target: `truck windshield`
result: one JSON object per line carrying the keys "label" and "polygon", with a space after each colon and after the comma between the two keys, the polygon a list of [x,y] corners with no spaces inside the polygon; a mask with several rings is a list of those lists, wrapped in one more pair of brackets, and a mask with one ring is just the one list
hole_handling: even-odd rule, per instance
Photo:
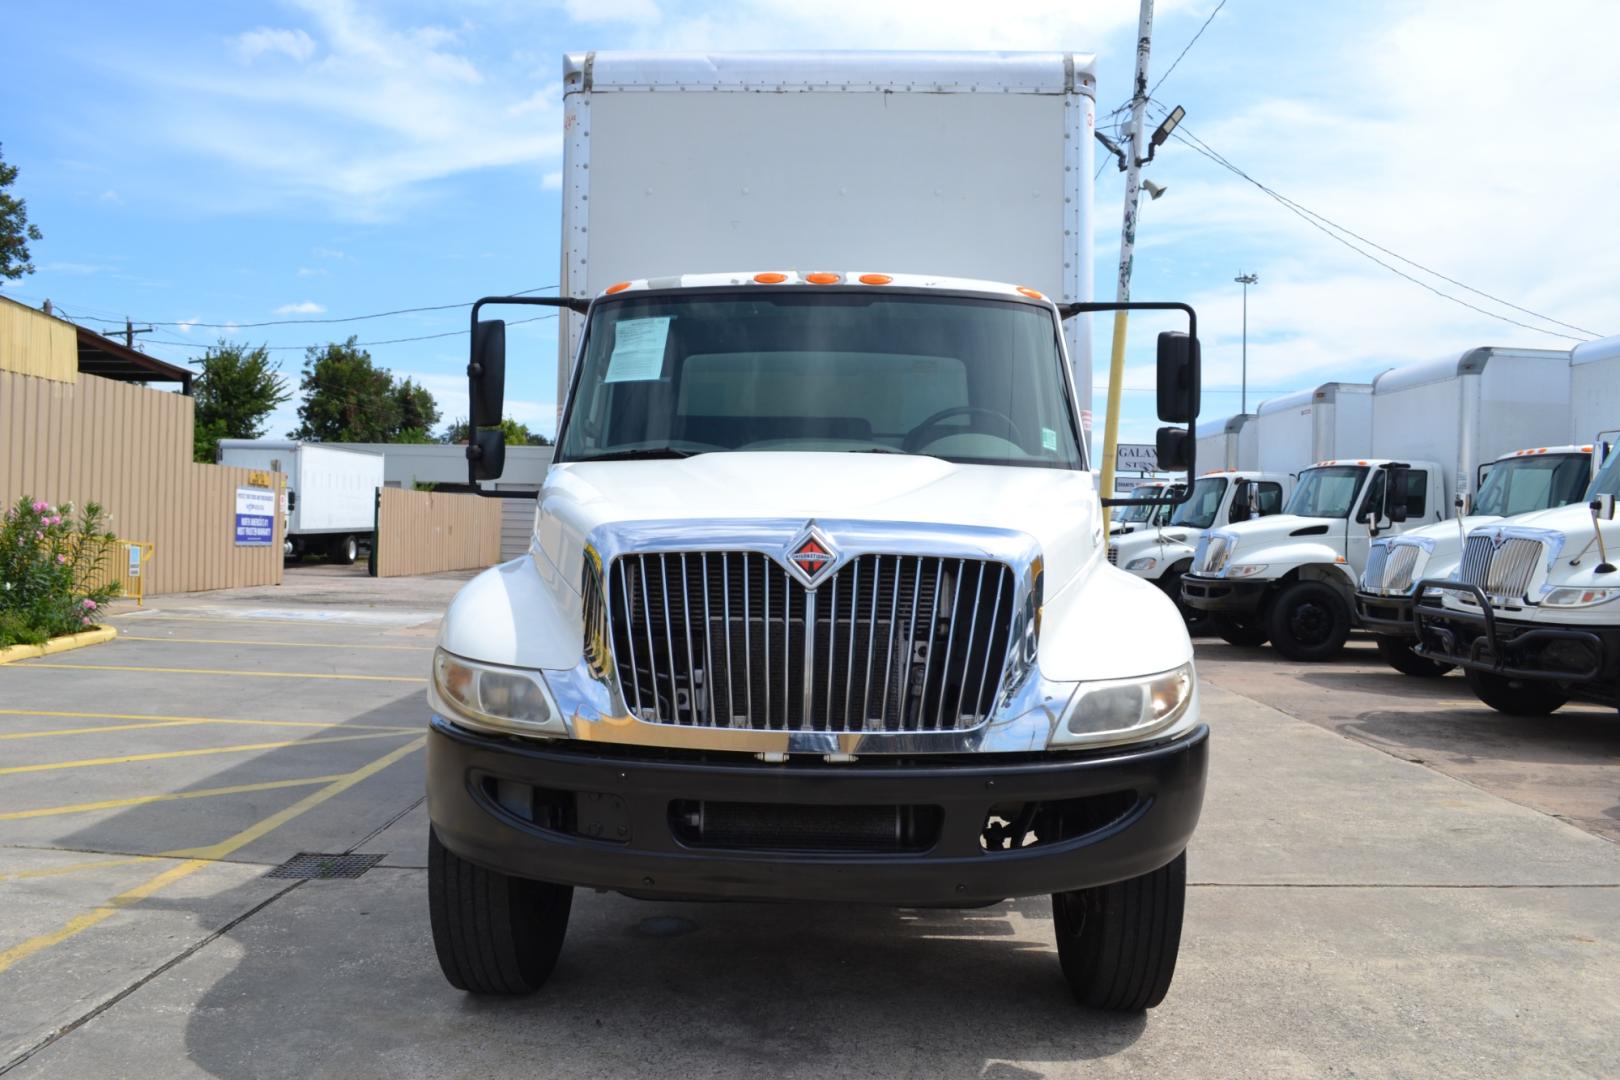
{"label": "truck windshield", "polygon": [[1620,498],[1620,452],[1611,452],[1606,463],[1592,482],[1584,496],[1585,501],[1591,501],[1601,494],[1610,494]]}
{"label": "truck windshield", "polygon": [[1175,509],[1168,524],[1201,529],[1208,528],[1213,525],[1229,481],[1220,477],[1204,477],[1196,481],[1190,498]]}
{"label": "truck windshield", "polygon": [[[1125,523],[1141,523],[1149,521],[1158,507],[1147,505],[1129,505],[1121,508],[1116,520]],[[1146,498],[1158,495],[1161,489],[1150,487],[1142,487],[1133,491],[1129,497],[1139,497]]]}
{"label": "truck windshield", "polygon": [[594,308],[561,441],[559,461],[582,461],[740,451],[807,451],[927,455],[955,462],[1074,469],[1084,467],[1055,321],[1049,309],[1026,303],[956,296],[806,288],[735,293],[664,293],[607,302]]}
{"label": "truck windshield", "polygon": [[1580,500],[1590,475],[1590,457],[1585,454],[1561,454],[1515,458],[1500,461],[1492,467],[1481,487],[1473,509],[1474,514],[1506,517],[1568,504]]}
{"label": "truck windshield", "polygon": [[1308,517],[1329,518],[1347,518],[1368,471],[1364,466],[1326,466],[1303,471],[1299,477],[1299,483],[1284,510],[1286,514]]}

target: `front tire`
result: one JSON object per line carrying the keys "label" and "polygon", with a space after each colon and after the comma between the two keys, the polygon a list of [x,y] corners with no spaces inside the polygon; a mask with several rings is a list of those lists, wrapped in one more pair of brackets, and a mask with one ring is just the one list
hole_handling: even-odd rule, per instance
{"label": "front tire", "polygon": [[358,557],[358,539],[353,535],[343,535],[334,538],[330,543],[328,555],[330,561],[340,565],[352,565]]}
{"label": "front tire", "polygon": [[1210,629],[1223,640],[1232,645],[1242,647],[1258,647],[1265,644],[1268,637],[1265,628],[1258,624],[1238,621],[1226,616],[1211,616],[1208,621]]}
{"label": "front tire", "polygon": [[1054,924],[1061,968],[1077,1000],[1089,1008],[1138,1012],[1161,1004],[1171,984],[1179,950],[1186,889],[1186,857],[1184,851],[1167,865],[1142,876],[1094,888],[1053,894]]}
{"label": "front tire", "polygon": [[1267,620],[1271,645],[1288,660],[1312,662],[1333,659],[1341,652],[1350,632],[1351,616],[1348,605],[1337,590],[1320,581],[1299,581],[1285,589],[1272,604]]}
{"label": "front tire", "polygon": [[453,987],[476,994],[510,996],[530,994],[543,985],[555,967],[565,935],[573,891],[572,887],[527,880],[484,869],[453,854],[429,831],[429,899],[433,941],[441,969]]}
{"label": "front tire", "polygon": [[1412,651],[1413,639],[1387,635],[1375,635],[1375,643],[1380,657],[1394,669],[1406,675],[1422,678],[1438,678],[1453,670],[1455,665],[1440,662],[1418,655]]}
{"label": "front tire", "polygon": [[1513,716],[1536,717],[1549,715],[1569,701],[1569,695],[1555,684],[1513,679],[1499,675],[1465,668],[1464,674],[1469,686],[1482,702],[1499,712]]}

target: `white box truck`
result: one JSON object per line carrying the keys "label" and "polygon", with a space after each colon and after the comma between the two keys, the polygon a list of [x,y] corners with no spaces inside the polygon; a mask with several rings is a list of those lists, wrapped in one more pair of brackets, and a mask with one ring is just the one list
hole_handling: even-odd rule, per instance
{"label": "white box truck", "polygon": [[[576,887],[636,896],[968,907],[1050,893],[1061,969],[1077,999],[1095,1007],[1140,1011],[1165,997],[1180,944],[1187,845],[1200,811],[1208,755],[1190,643],[1174,605],[1156,588],[1106,563],[1104,506],[1085,450],[1083,412],[1091,370],[1078,317],[1088,306],[1094,74],[1090,58],[1068,54],[805,54],[670,56],[595,53],[565,61],[564,288],[560,298],[486,298],[472,312],[469,467],[475,482],[500,475],[504,326],[489,310],[524,303],[566,310],[563,410],[554,461],[539,496],[532,553],[479,575],[458,594],[442,622],[428,696],[429,901],[435,948],[448,981],[472,993],[525,994],[552,974]],[[1189,331],[1158,336],[1159,417],[1173,425],[1196,421],[1196,324],[1190,308],[1173,306]],[[1190,472],[1191,433],[1163,428],[1161,468]]]}
{"label": "white box truck", "polygon": [[[1337,656],[1357,618],[1355,595],[1375,538],[1405,533],[1449,518],[1455,493],[1474,489],[1481,466],[1513,450],[1561,441],[1568,427],[1569,355],[1549,350],[1474,348],[1453,356],[1386,371],[1374,380],[1370,394],[1336,392],[1333,440],[1345,438],[1347,420],[1365,415],[1368,436],[1354,456],[1324,460],[1299,474],[1299,483],[1284,515],[1209,533],[1183,583],[1184,602],[1219,619],[1229,638],[1251,643],[1266,639],[1289,660],[1321,660]],[[1297,408],[1291,398],[1284,410],[1262,404],[1261,419]],[[1320,425],[1320,400],[1312,400],[1310,420]],[[1318,450],[1327,445],[1320,427],[1315,433]],[[1266,432],[1262,431],[1261,458],[1267,456]]]}
{"label": "white box truck", "polygon": [[1314,462],[1364,456],[1371,441],[1372,384],[1366,383],[1329,382],[1314,388],[1263,402],[1257,409],[1255,422],[1256,456],[1254,467],[1266,473],[1295,473]]}
{"label": "white box truck", "polygon": [[1613,444],[1620,435],[1620,335],[1579,344],[1570,353],[1571,428],[1566,437],[1576,443]]}
{"label": "white box truck", "polygon": [[292,559],[314,552],[343,565],[354,563],[361,544],[371,544],[375,525],[376,493],[384,484],[384,458],[381,454],[302,441],[223,439],[219,445],[218,463],[284,474],[285,555]]}
{"label": "white box truck", "polygon": [[1243,413],[1202,423],[1197,428],[1196,458],[1200,468],[1211,470],[1256,470],[1259,466],[1259,431],[1255,414]]}

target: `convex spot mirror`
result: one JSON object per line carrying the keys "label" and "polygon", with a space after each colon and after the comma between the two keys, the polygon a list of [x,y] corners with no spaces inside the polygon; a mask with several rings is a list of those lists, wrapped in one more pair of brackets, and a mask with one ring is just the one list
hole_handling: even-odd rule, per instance
{"label": "convex spot mirror", "polygon": [[1166,331],[1159,333],[1157,341],[1157,414],[1160,420],[1173,424],[1190,424],[1197,418],[1200,401],[1200,349],[1198,340],[1184,332]]}
{"label": "convex spot mirror", "polygon": [[467,452],[474,480],[490,480],[500,478],[504,470],[505,444],[505,432],[497,426],[496,428],[477,429],[468,445]]}
{"label": "convex spot mirror", "polygon": [[1179,472],[1189,470],[1193,464],[1194,443],[1192,438],[1186,429],[1172,427],[1159,428],[1156,437],[1156,458],[1159,471],[1170,472]]}

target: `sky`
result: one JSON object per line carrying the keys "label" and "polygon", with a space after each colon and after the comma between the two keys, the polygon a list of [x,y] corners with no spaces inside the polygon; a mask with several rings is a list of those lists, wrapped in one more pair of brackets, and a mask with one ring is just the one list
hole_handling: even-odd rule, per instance
{"label": "sky", "polygon": [[[948,0],[616,0],[481,0],[361,4],[344,1],[58,5],[22,0],[7,6],[0,144],[43,240],[32,245],[37,274],[0,285],[0,294],[37,306],[44,299],[86,326],[155,325],[139,347],[181,364],[221,337],[270,346],[295,384],[305,346],[356,335],[377,361],[435,393],[447,421],[465,415],[465,308],[333,323],[249,326],[289,319],[341,319],[556,285],[559,258],[562,53],[587,50],[916,49],[1065,50],[1097,54],[1099,126],[1107,131],[1130,94],[1137,0],[1026,0],[1014,5]],[[1158,0],[1149,78],[1155,102],[1187,109],[1181,130],[1143,174],[1168,191],[1141,206],[1132,291],[1135,300],[1185,300],[1197,307],[1204,354],[1204,421],[1239,412],[1243,324],[1240,272],[1259,276],[1248,295],[1247,404],[1333,380],[1366,381],[1384,369],[1488,344],[1568,348],[1579,340],[1620,333],[1620,140],[1612,139],[1620,70],[1611,60],[1620,6],[1601,0],[1364,0],[1336,5],[1273,0]],[[544,432],[555,425],[554,323],[509,330],[538,361],[508,370],[508,413]],[[1139,320],[1128,341],[1122,441],[1152,441],[1152,329]],[[1124,180],[1111,165],[1099,176],[1093,222],[1097,298],[1113,298]],[[1095,380],[1100,427],[1109,320],[1097,320]],[[277,437],[297,423],[291,401],[269,421]]]}

